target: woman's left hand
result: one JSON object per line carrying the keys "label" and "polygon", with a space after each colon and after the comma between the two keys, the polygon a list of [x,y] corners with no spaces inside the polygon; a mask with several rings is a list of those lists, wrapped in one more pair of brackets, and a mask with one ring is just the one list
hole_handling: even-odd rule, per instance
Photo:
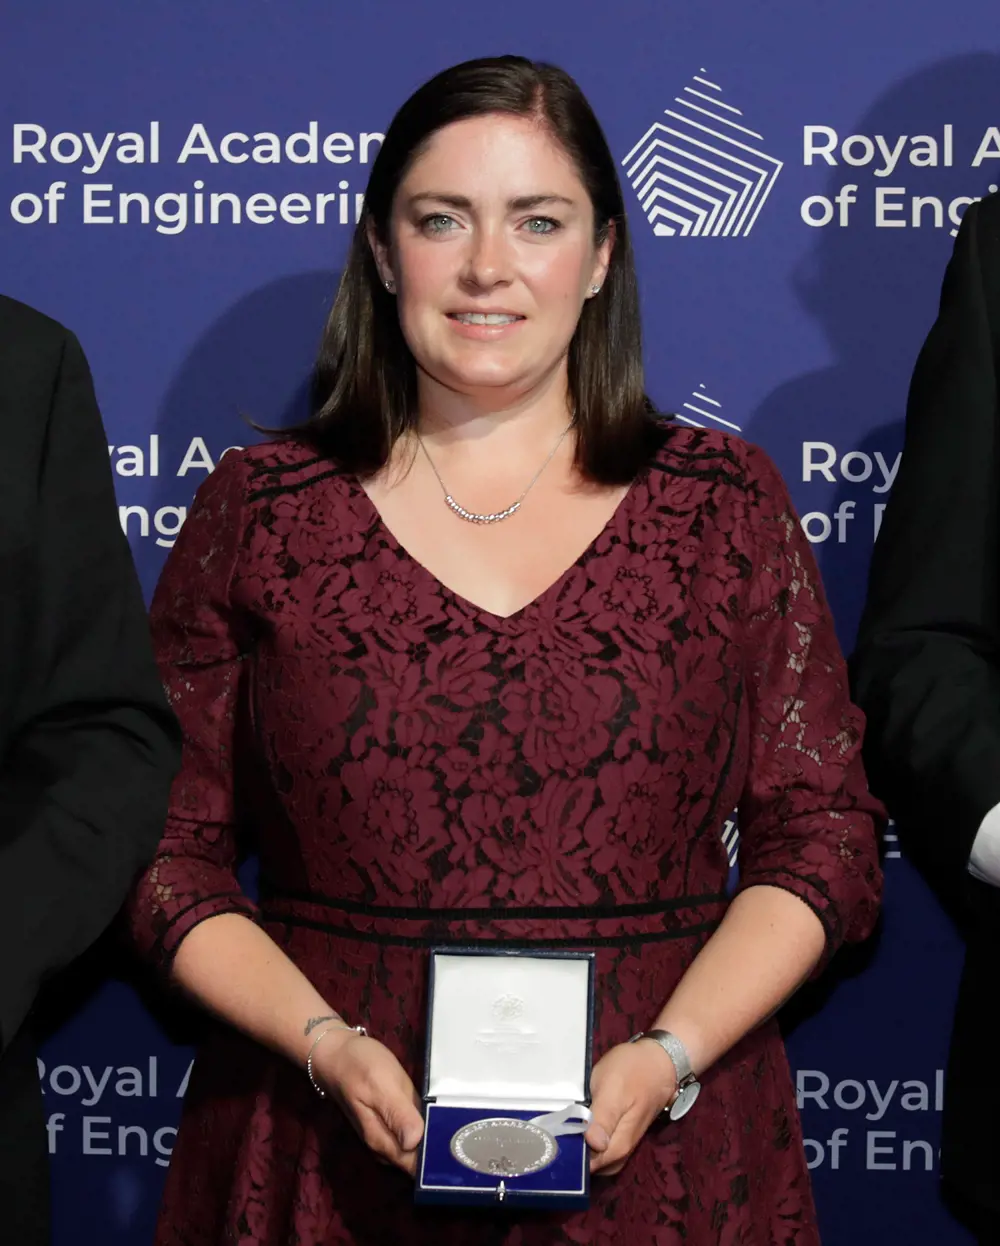
{"label": "woman's left hand", "polygon": [[592,1173],[610,1176],[619,1172],[653,1121],[672,1100],[676,1092],[676,1074],[670,1057],[653,1041],[643,1040],[632,1044],[626,1043],[612,1048],[598,1062],[591,1075],[592,1121],[584,1138],[592,1151],[590,1165]]}

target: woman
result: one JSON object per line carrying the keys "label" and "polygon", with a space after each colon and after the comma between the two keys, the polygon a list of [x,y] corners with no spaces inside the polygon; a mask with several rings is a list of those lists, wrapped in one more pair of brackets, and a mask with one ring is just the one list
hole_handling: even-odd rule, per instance
{"label": "woman", "polygon": [[[133,897],[134,936],[174,982],[227,1024],[196,1062],[160,1219],[158,1246],[410,1243],[814,1244],[818,1239],[789,1072],[772,1013],[842,940],[865,937],[875,920],[880,885],[870,799],[858,755],[860,728],[815,567],[779,477],[762,452],[728,436],[658,423],[643,392],[635,276],[615,163],[580,89],[560,70],[511,57],[460,64],[427,83],[397,113],[378,156],[321,352],[316,418],[293,436],[226,458],[202,489],[158,587],[152,615],[162,667],[186,734],[185,760],[160,854]],[[424,1048],[426,945],[450,941],[580,946],[598,951],[593,1118],[587,1137],[597,1180],[588,1211],[492,1220],[412,1207],[412,1177],[423,1124],[415,1090]],[[252,828],[261,859],[260,909],[238,889],[236,828]],[[739,894],[729,903],[721,822],[738,803],[744,830]],[[685,1119],[666,1119],[686,1056],[705,1089]],[[675,1057],[656,1041],[626,1041],[652,1028],[673,1034]]]}

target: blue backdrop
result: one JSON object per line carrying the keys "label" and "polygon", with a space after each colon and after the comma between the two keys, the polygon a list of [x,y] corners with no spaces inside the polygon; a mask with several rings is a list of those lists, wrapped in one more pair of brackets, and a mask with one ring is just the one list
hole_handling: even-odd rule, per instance
{"label": "blue backdrop", "polygon": [[[307,373],[380,132],[411,89],[449,62],[508,50],[555,61],[574,73],[592,100],[621,165],[640,268],[649,388],[659,403],[695,423],[732,427],[767,448],[785,474],[821,564],[845,647],[853,643],[874,532],[897,466],[908,372],[931,321],[955,226],[965,204],[1000,182],[1000,13],[994,0],[847,0],[835,6],[813,0],[709,0],[683,5],[663,0],[549,0],[543,5],[471,6],[451,0],[334,4],[321,0],[202,0],[198,3],[36,0],[0,17],[0,237],[3,290],[61,319],[78,333],[91,360],[108,430],[122,517],[148,594],[196,488],[227,447],[251,439],[244,417],[274,424],[302,406]],[[825,1243],[951,1245],[969,1240],[940,1204],[937,1183],[942,1074],[961,949],[943,914],[889,839],[884,929],[875,945],[799,1006],[789,1034]],[[192,1020],[138,993],[108,947],[59,988],[40,1062],[54,1170],[57,1243],[148,1244],[191,1057]]]}

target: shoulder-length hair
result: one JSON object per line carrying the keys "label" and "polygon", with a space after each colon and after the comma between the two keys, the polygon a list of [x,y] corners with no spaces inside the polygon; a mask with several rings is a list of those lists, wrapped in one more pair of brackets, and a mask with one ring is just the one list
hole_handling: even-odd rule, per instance
{"label": "shoulder-length hair", "polygon": [[576,433],[576,466],[584,477],[605,484],[626,484],[638,474],[663,434],[644,390],[637,281],[621,189],[613,157],[597,118],[576,82],[563,69],[515,56],[471,60],[443,71],[419,88],[395,114],[371,169],[364,204],[325,330],[314,376],[312,417],[295,431],[344,468],[365,478],[386,465],[396,440],[416,423],[417,411],[417,367],[401,331],[394,298],[383,288],[369,242],[369,226],[381,241],[387,241],[394,198],[404,176],[438,130],[460,120],[493,113],[540,119],[572,159],[594,207],[596,243],[604,240],[613,221],[615,243],[600,294],[586,301],[568,351],[569,402]]}

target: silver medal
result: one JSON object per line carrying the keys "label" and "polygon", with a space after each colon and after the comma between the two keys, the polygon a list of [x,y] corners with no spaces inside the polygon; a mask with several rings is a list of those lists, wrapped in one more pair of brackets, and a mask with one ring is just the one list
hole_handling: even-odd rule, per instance
{"label": "silver medal", "polygon": [[555,1138],[546,1130],[528,1121],[514,1118],[486,1118],[465,1126],[455,1133],[450,1144],[451,1153],[460,1163],[477,1172],[507,1178],[528,1175],[542,1170],[552,1163],[558,1153],[558,1145]]}

